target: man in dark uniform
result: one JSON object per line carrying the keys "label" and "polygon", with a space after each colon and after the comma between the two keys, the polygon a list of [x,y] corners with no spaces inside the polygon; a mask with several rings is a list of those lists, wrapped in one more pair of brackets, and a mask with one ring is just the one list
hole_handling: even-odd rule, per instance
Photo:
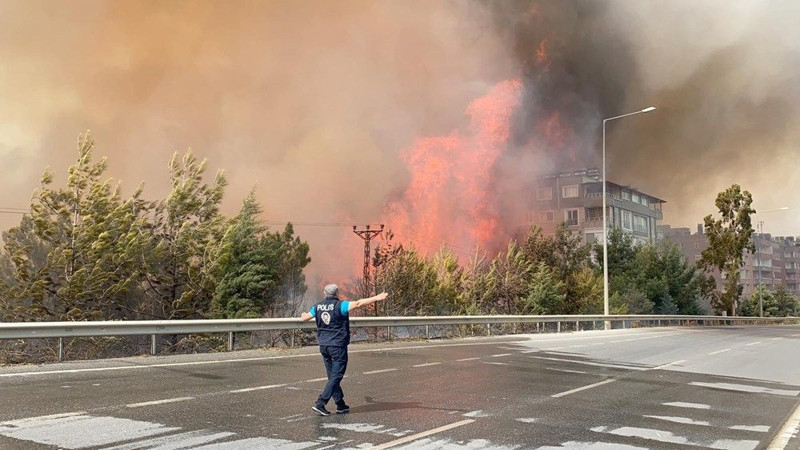
{"label": "man in dark uniform", "polygon": [[389,295],[385,292],[375,296],[355,301],[343,301],[338,298],[338,285],[330,284],[324,287],[325,298],[310,308],[310,312],[303,312],[300,318],[304,321],[316,320],[318,341],[326,370],[328,381],[324,389],[312,409],[319,414],[325,416],[331,413],[324,407],[332,397],[336,405],[336,414],[345,414],[349,412],[349,406],[344,402],[343,393],[340,385],[346,370],[348,359],[348,345],[350,340],[349,319],[349,312],[354,309],[362,307],[384,299]]}

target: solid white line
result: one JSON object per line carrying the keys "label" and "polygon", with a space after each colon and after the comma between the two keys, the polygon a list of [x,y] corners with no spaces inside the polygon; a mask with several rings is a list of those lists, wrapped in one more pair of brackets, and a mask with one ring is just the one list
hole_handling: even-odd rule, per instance
{"label": "solid white line", "polygon": [[131,404],[125,405],[129,408],[134,408],[148,406],[164,404],[183,401],[189,400],[193,400],[195,397],[181,397],[177,398],[174,398],[154,401],[138,403]]}
{"label": "solid white line", "polygon": [[322,377],[324,378],[319,378],[307,380],[302,381],[308,383],[314,382],[325,381],[326,381],[329,379],[326,377]]}
{"label": "solid white line", "polygon": [[699,409],[711,409],[710,405],[693,403],[679,402],[669,402],[667,403],[662,403],[662,405],[688,408]]}
{"label": "solid white line", "polygon": [[800,406],[798,406],[790,417],[789,417],[768,447],[768,450],[784,450],[787,446],[792,437],[800,431]]}
{"label": "solid white line", "polygon": [[479,357],[471,357],[469,358],[464,358],[456,360],[457,362],[470,361],[482,359]]}
{"label": "solid white line", "polygon": [[581,387],[567,391],[552,395],[551,397],[555,398],[559,398],[574,393],[589,389],[606,384],[616,381],[616,379],[607,379],[607,380]]}
{"label": "solid white line", "polygon": [[761,341],[755,341],[757,342],[753,342],[751,343],[745,344],[745,346],[749,346],[756,345],[761,343]]}
{"label": "solid white line", "polygon": [[376,374],[381,373],[396,371],[399,370],[396,368],[391,368],[387,369],[378,370],[363,372],[364,375]]}
{"label": "solid white line", "polygon": [[497,365],[502,365],[506,366],[510,364],[509,363],[497,362],[485,361],[484,364]]}
{"label": "solid white line", "polygon": [[371,448],[376,450],[380,450],[390,448],[428,436],[434,434],[445,431],[475,422],[475,419],[466,419],[464,420],[440,427],[429,430],[392,441]]}
{"label": "solid white line", "polygon": [[411,366],[417,368],[421,367],[424,367],[438,365],[443,364],[440,362],[430,362],[432,363],[427,363],[415,365]]}
{"label": "solid white line", "polygon": [[275,385],[270,385],[247,388],[229,391],[229,393],[237,393],[248,392],[273,388],[282,387],[286,386],[286,384],[277,384]]}
{"label": "solid white line", "polygon": [[497,354],[491,355],[492,358],[499,357],[511,356],[511,353],[504,353],[502,354]]}
{"label": "solid white line", "polygon": [[708,355],[714,355],[730,351],[731,349],[732,348],[729,348],[725,349],[708,353]]}

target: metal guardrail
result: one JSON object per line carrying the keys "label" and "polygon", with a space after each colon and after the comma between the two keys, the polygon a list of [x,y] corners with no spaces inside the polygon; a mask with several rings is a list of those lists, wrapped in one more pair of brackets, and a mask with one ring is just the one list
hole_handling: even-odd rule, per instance
{"label": "metal guardrail", "polygon": [[[281,330],[314,329],[316,324],[295,318],[274,318],[270,319],[176,320],[142,321],[32,322],[0,323],[0,340],[54,338],[59,338],[59,360],[63,359],[63,339],[78,337],[151,335],[151,353],[156,354],[156,335],[169,335],[209,333],[228,333],[228,351],[233,348],[233,334],[239,332]],[[386,327],[390,336],[392,327],[404,327],[450,325],[487,325],[487,334],[491,335],[491,324],[556,323],[560,333],[562,323],[574,323],[576,331],[580,329],[580,323],[590,322],[594,325],[598,322],[622,322],[624,328],[627,323],[651,323],[658,326],[691,324],[708,325],[800,324],[800,317],[768,318],[750,317],[664,315],[571,315],[561,316],[541,315],[478,315],[472,316],[369,317],[354,317],[350,319],[351,327]]]}

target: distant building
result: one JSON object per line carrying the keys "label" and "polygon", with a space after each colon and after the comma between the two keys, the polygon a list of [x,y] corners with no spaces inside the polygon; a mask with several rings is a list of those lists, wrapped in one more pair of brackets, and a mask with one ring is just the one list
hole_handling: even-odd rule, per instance
{"label": "distant building", "polygon": [[[585,169],[576,171],[559,173],[544,176],[536,180],[531,196],[529,222],[541,227],[545,234],[553,233],[556,227],[563,222],[573,231],[582,234],[587,242],[602,241],[603,232],[602,223],[603,218],[602,177],[597,169]],[[662,207],[665,201],[631,187],[606,181],[608,228],[618,227],[629,233],[639,242],[654,241],[658,239],[657,222],[663,218]]]}
{"label": "distant building", "polygon": [[[743,287],[743,297],[751,296],[756,286],[761,285],[765,286],[768,290],[773,291],[779,286],[783,286],[795,295],[800,294],[800,237],[774,237],[767,233],[753,234],[753,241],[756,246],[756,254],[745,253],[745,264],[741,271],[741,283]],[[658,227],[665,240],[674,242],[679,245],[688,261],[693,262],[699,261],[703,250],[708,246],[707,239],[703,232],[702,225],[698,225],[696,233],[692,234],[688,228],[673,228],[667,225]],[[722,280],[719,274],[714,274],[719,286]]]}

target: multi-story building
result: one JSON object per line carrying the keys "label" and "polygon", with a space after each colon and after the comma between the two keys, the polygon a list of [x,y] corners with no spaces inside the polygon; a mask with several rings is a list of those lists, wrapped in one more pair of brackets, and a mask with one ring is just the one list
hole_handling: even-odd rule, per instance
{"label": "multi-story building", "polygon": [[[529,222],[540,226],[546,234],[554,232],[555,228],[563,222],[573,231],[581,233],[587,242],[602,240],[603,232],[602,224],[603,218],[602,177],[597,169],[584,169],[576,171],[547,175],[537,180],[531,195]],[[632,234],[636,241],[643,242],[658,239],[657,222],[663,218],[662,207],[665,201],[631,187],[606,181],[607,201],[607,219],[609,228],[618,227]]]}
{"label": "multi-story building", "polygon": [[[744,266],[741,270],[741,276],[740,281],[743,287],[743,296],[748,297],[752,294],[756,286],[761,285],[771,291],[782,285],[795,295],[800,294],[800,237],[774,237],[767,233],[758,233],[753,235],[753,242],[756,248],[756,253],[745,252]],[[684,255],[689,261],[699,261],[702,252],[708,245],[702,226],[698,224],[696,233],[692,234],[688,228],[672,228],[668,226],[659,226],[659,231],[665,239],[674,242],[681,247]],[[719,285],[722,281],[719,275],[715,274]]]}

